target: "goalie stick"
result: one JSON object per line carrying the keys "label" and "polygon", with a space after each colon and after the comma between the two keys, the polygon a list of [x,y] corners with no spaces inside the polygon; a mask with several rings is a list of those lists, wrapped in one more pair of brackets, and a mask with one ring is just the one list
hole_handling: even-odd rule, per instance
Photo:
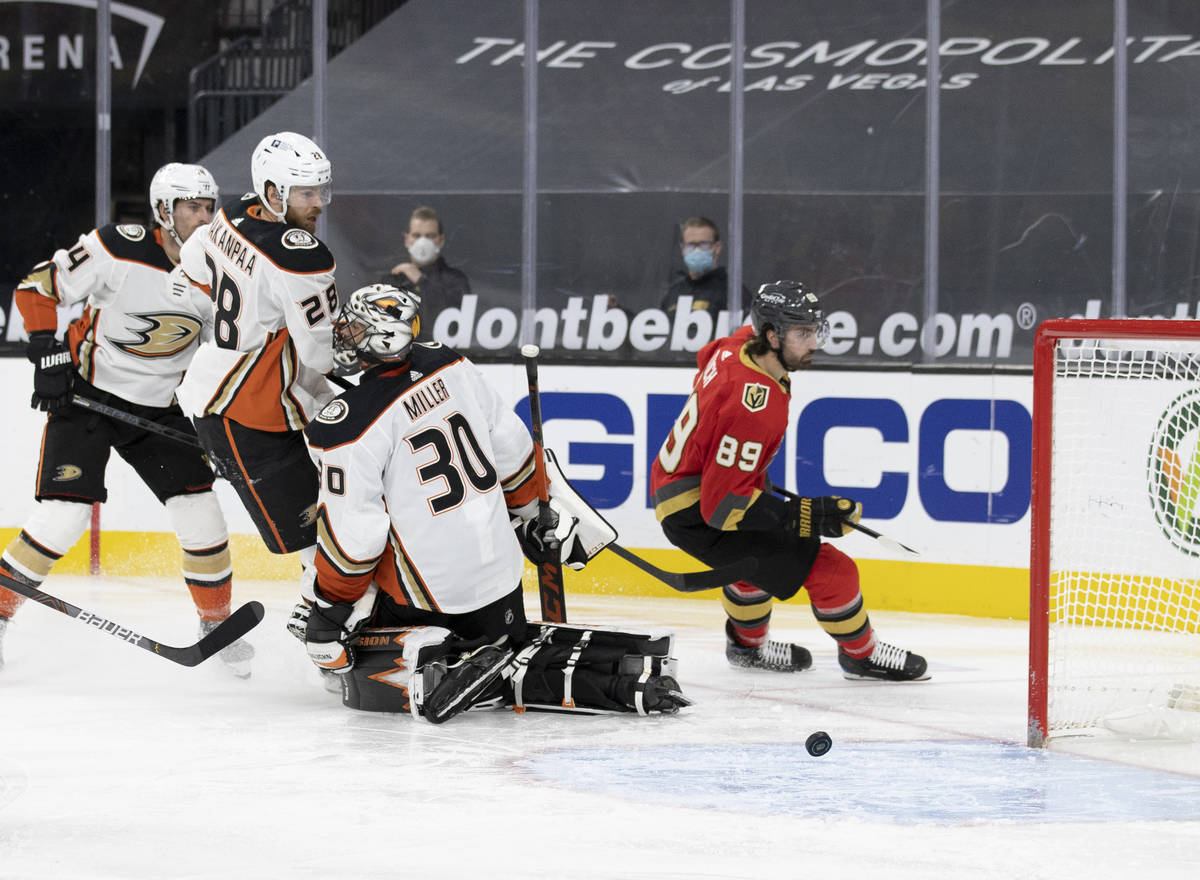
{"label": "goalie stick", "polygon": [[41,604],[125,641],[184,666],[193,667],[217,653],[250,631],[264,618],[264,607],[255,600],[244,604],[195,644],[183,647],[172,647],[141,635],[128,628],[53,596],[0,572],[0,585],[34,600]]}
{"label": "goalie stick", "polygon": [[[538,385],[537,360],[540,350],[536,344],[522,345],[521,354],[525,363],[528,385],[530,409],[531,431],[535,448],[535,479],[537,483],[539,501],[538,510],[539,523],[548,531],[550,514],[548,482],[542,451],[544,447]],[[542,619],[552,623],[566,623],[564,580],[561,561],[547,557],[538,562],[537,569],[540,603]]]}
{"label": "goalie stick", "polygon": [[[858,531],[873,538],[884,547],[896,553],[906,553],[916,556],[921,556],[918,551],[900,542],[857,522],[846,521],[846,524]],[[778,486],[772,486],[772,490],[785,497],[793,500],[797,500],[801,497],[797,494]]]}
{"label": "goalie stick", "polygon": [[648,573],[679,592],[696,592],[724,586],[751,576],[757,571],[757,560],[749,558],[711,570],[683,572],[671,572],[659,568],[615,542],[610,542],[605,547],[635,566]]}

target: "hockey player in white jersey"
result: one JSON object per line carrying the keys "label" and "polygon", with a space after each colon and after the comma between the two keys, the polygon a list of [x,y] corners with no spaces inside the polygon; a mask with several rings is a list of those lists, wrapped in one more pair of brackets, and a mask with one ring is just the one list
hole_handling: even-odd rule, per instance
{"label": "hockey player in white jersey", "polygon": [[331,317],[337,312],[334,257],[315,235],[317,219],[331,199],[331,164],[319,147],[308,138],[289,131],[262,138],[250,158],[254,191],[223,205],[182,249],[182,271],[210,295],[213,306],[212,338],[202,345],[180,394],[186,407],[195,414],[198,433],[219,474],[232,483],[270,552],[284,554],[298,551],[308,574],[315,549],[316,471],[308,455],[300,430],[334,394],[324,375],[333,369]]}
{"label": "hockey player in white jersey", "polygon": [[[75,395],[194,437],[196,432],[175,401],[175,391],[195,353],[211,306],[194,288],[169,283],[183,244],[211,218],[219,193],[213,177],[202,166],[172,163],[157,170],[148,190],[155,225],[115,224],[97,228],[35,267],[16,289],[15,298],[29,336],[28,356],[35,366],[32,406],[48,412],[37,473],[35,510],[0,558],[0,574],[37,586],[88,527],[92,503],[106,501],[105,470],[112,450],[129,463],[164,506],[183,549],[183,574],[198,613],[202,635],[230,615],[232,570],[226,523],[212,488],[213,474],[200,449],[71,403]],[[252,647],[240,640],[221,652],[222,659],[241,677],[249,676]],[[0,639],[24,597],[0,587]],[[83,315],[70,324],[64,341],[56,336],[59,308],[86,301]]]}
{"label": "hockey player in white jersey", "polygon": [[[417,343],[419,297],[412,291],[376,283],[351,293],[335,324],[335,357],[345,368],[368,367],[359,384],[325,406],[304,432],[320,474],[315,600],[310,610],[300,606],[292,626],[318,667],[343,675],[343,701],[354,707],[387,711],[413,710],[409,683],[379,682],[379,674],[396,668],[391,654],[353,675],[356,653],[371,647],[411,654],[408,670],[429,666],[431,657],[442,658],[442,675],[422,696],[419,714],[439,722],[469,707],[502,672],[512,673],[520,650],[538,641],[524,661],[540,656],[544,667],[548,649],[527,625],[521,581],[525,559],[511,520],[515,516],[527,541],[557,547],[565,564],[580,567],[616,534],[590,541],[586,529],[610,530],[580,498],[562,503],[567,486],[552,487],[553,521],[545,528],[538,522],[534,443],[527,428],[463,355],[436,343]],[[608,674],[597,687],[605,707],[623,711],[672,711],[684,702],[673,679],[647,670],[645,676]],[[467,658],[448,670],[443,658],[466,653]],[[614,665],[626,654],[623,648],[603,662]],[[547,690],[530,680],[528,697]],[[554,645],[567,638],[564,626]],[[556,699],[562,703],[561,674]]]}

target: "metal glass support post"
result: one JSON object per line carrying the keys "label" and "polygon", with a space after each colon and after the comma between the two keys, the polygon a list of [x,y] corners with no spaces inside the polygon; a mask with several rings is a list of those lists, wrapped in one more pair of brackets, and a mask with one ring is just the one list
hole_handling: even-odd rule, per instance
{"label": "metal glass support post", "polygon": [[926,148],[924,256],[925,282],[922,334],[922,360],[928,364],[936,361],[937,326],[936,321],[939,306],[940,170],[940,51],[941,33],[940,0],[927,0],[927,43],[925,144]]}
{"label": "metal glass support post", "polygon": [[1127,122],[1128,54],[1128,13],[1127,0],[1114,0],[1113,141],[1113,201],[1111,318],[1126,317],[1127,302],[1126,291],[1128,185],[1127,174],[1128,133]]}
{"label": "metal glass support post", "polygon": [[742,312],[744,185],[744,62],[745,40],[745,0],[730,0],[731,43],[730,84],[730,150],[729,214],[726,245],[728,280],[727,307],[734,321],[738,321]]}
{"label": "metal glass support post", "polygon": [[524,71],[523,88],[524,110],[524,141],[522,199],[522,315],[520,333],[520,341],[522,345],[534,342],[535,325],[534,320],[537,304],[537,231],[538,107],[537,96],[538,36],[538,0],[524,0]]}

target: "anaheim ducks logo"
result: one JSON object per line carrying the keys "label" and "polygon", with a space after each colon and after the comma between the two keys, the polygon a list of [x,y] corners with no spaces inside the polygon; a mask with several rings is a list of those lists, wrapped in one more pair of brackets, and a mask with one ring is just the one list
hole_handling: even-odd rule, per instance
{"label": "anaheim ducks logo", "polygon": [[348,415],[349,407],[342,399],[336,399],[323,407],[316,418],[320,422],[333,424],[341,421]]}
{"label": "anaheim ducks logo", "polygon": [[769,388],[764,385],[756,383],[748,383],[744,386],[742,402],[745,407],[751,412],[757,412],[765,408],[767,404],[769,396]]}
{"label": "anaheim ducks logo", "polygon": [[308,249],[315,248],[318,242],[314,237],[304,230],[293,228],[284,233],[282,237],[282,244],[289,249]]}
{"label": "anaheim ducks logo", "polygon": [[54,297],[54,280],[55,264],[48,262],[43,262],[34,267],[30,274],[23,279],[17,289],[33,291],[45,297]]}
{"label": "anaheim ducks logo", "polygon": [[83,474],[82,468],[78,466],[70,464],[66,464],[57,466],[55,474],[52,480],[56,482],[63,482],[72,481],[80,478]]}
{"label": "anaheim ducks logo", "polygon": [[1179,550],[1191,556],[1200,556],[1200,390],[1194,389],[1179,395],[1168,405],[1160,417],[1152,440],[1148,458],[1148,488],[1156,519],[1168,541]]}
{"label": "anaheim ducks logo", "polygon": [[318,503],[313,503],[303,510],[299,517],[299,523],[300,527],[305,528],[312,525],[317,521],[318,513]]}
{"label": "anaheim ducks logo", "polygon": [[157,358],[170,357],[184,351],[197,340],[202,329],[202,321],[191,315],[182,313],[160,312],[127,315],[130,319],[142,322],[143,326],[125,328],[136,338],[124,340],[106,337],[109,343],[131,355],[146,358]]}

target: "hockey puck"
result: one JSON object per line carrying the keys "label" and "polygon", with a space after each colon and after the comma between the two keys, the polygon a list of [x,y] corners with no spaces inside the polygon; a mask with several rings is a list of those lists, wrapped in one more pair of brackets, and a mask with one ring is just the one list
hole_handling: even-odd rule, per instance
{"label": "hockey puck", "polygon": [[819,757],[824,755],[832,748],[832,740],[829,734],[824,731],[816,731],[808,737],[805,744],[807,752],[813,756]]}

